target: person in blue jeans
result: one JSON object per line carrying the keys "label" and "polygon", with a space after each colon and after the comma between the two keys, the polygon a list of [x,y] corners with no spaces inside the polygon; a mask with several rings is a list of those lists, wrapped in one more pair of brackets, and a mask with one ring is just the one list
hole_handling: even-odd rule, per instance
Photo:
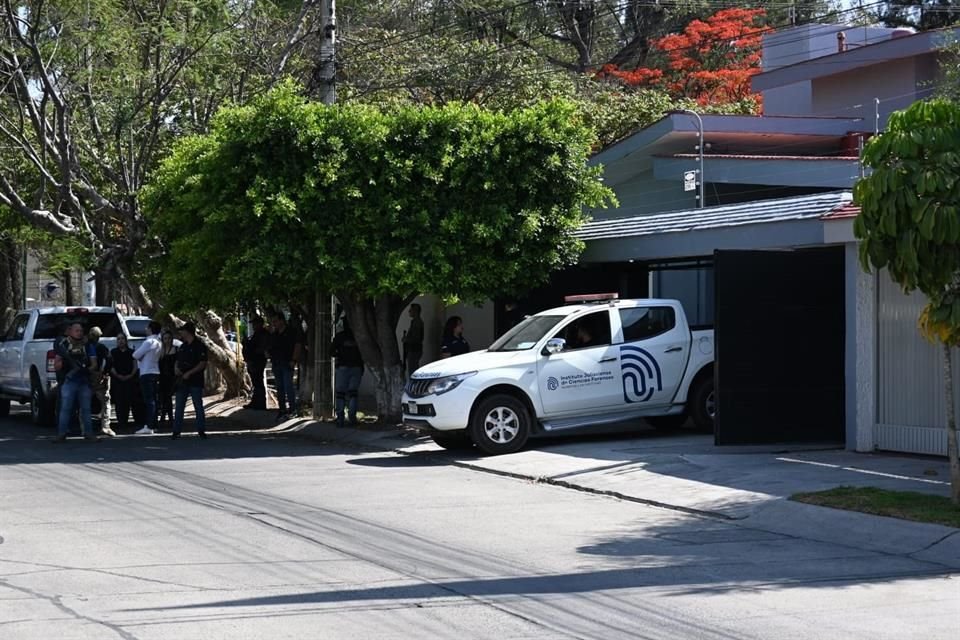
{"label": "person in blue jeans", "polygon": [[179,439],[182,430],[184,413],[187,397],[191,397],[195,413],[195,426],[200,439],[206,439],[205,418],[203,403],[204,371],[207,364],[207,348],[196,335],[195,326],[188,321],[178,330],[182,343],[177,352],[177,359],[175,364],[176,382],[176,399],[172,439]]}
{"label": "person in blue jeans", "polygon": [[64,337],[55,344],[55,366],[59,367],[63,380],[60,386],[60,401],[58,423],[58,435],[53,442],[62,442],[67,439],[71,421],[75,411],[79,409],[81,429],[85,440],[98,441],[97,437],[93,434],[91,414],[92,390],[92,375],[97,366],[95,346],[84,340],[84,326],[79,323],[73,323],[68,328]]}
{"label": "person in blue jeans", "polygon": [[273,332],[271,337],[269,351],[275,380],[279,411],[277,417],[277,421],[283,421],[297,414],[297,399],[293,379],[294,370],[301,354],[302,348],[302,340],[296,328],[288,324],[282,312],[277,311],[271,321]]}
{"label": "person in blue jeans", "polygon": [[337,423],[337,427],[341,428],[345,426],[344,415],[345,405],[349,412],[349,419],[351,426],[357,423],[357,396],[363,373],[363,360],[357,343],[349,326],[344,322],[343,328],[334,338],[331,348],[331,354],[335,361],[335,392]]}

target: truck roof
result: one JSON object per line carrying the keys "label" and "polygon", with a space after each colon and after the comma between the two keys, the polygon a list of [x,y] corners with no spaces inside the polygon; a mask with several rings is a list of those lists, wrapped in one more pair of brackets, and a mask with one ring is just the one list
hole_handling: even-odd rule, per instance
{"label": "truck roof", "polygon": [[629,308],[641,306],[678,306],[678,301],[671,299],[649,298],[643,298],[641,299],[617,299],[583,303],[572,304],[554,308],[540,312],[534,315],[570,315],[581,311],[590,310],[595,310],[604,307],[620,307]]}
{"label": "truck roof", "polygon": [[90,306],[77,305],[73,306],[40,307],[28,310],[31,311],[36,310],[40,315],[55,314],[97,313],[117,313],[116,308],[107,306]]}

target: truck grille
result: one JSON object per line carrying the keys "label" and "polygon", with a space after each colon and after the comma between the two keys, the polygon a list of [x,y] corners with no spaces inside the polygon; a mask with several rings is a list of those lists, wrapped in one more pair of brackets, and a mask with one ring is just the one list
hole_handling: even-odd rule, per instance
{"label": "truck grille", "polygon": [[412,398],[420,398],[428,395],[428,388],[435,379],[410,379],[407,384],[405,390],[408,396]]}

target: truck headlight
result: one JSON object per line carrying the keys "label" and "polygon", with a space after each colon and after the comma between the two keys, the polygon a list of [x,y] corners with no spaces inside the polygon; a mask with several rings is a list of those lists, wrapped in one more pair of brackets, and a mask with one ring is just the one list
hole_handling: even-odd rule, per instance
{"label": "truck headlight", "polygon": [[431,382],[427,390],[427,395],[433,394],[440,395],[454,389],[458,386],[465,380],[470,377],[474,376],[477,372],[476,371],[439,378]]}

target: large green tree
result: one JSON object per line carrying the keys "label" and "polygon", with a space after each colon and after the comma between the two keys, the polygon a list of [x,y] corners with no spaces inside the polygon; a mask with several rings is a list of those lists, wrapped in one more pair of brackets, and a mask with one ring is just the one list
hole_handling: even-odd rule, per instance
{"label": "large green tree", "polygon": [[512,293],[544,280],[552,270],[575,261],[582,245],[569,234],[586,220],[583,208],[604,205],[611,193],[600,183],[599,169],[586,166],[593,139],[569,103],[551,102],[512,112],[490,112],[472,105],[379,109],[363,105],[326,106],[306,101],[288,84],[245,106],[226,109],[217,116],[211,134],[183,140],[159,171],[148,195],[150,217],[169,250],[160,265],[167,298],[184,310],[237,301],[269,303],[308,298],[315,286],[333,291],[344,304],[365,361],[377,384],[379,411],[384,418],[397,417],[404,376],[395,333],[402,309],[419,293],[433,293],[448,299],[477,301],[501,293]]}
{"label": "large green tree", "polygon": [[920,291],[930,299],[920,318],[920,328],[928,338],[939,341],[943,351],[945,396],[947,408],[947,441],[950,464],[953,502],[960,504],[960,459],[957,440],[951,347],[960,345],[960,103],[939,99],[916,103],[905,110],[891,114],[886,131],[868,143],[862,157],[871,174],[856,184],[855,197],[862,210],[855,223],[855,234],[860,240],[861,259],[865,268],[884,269],[906,292]]}

